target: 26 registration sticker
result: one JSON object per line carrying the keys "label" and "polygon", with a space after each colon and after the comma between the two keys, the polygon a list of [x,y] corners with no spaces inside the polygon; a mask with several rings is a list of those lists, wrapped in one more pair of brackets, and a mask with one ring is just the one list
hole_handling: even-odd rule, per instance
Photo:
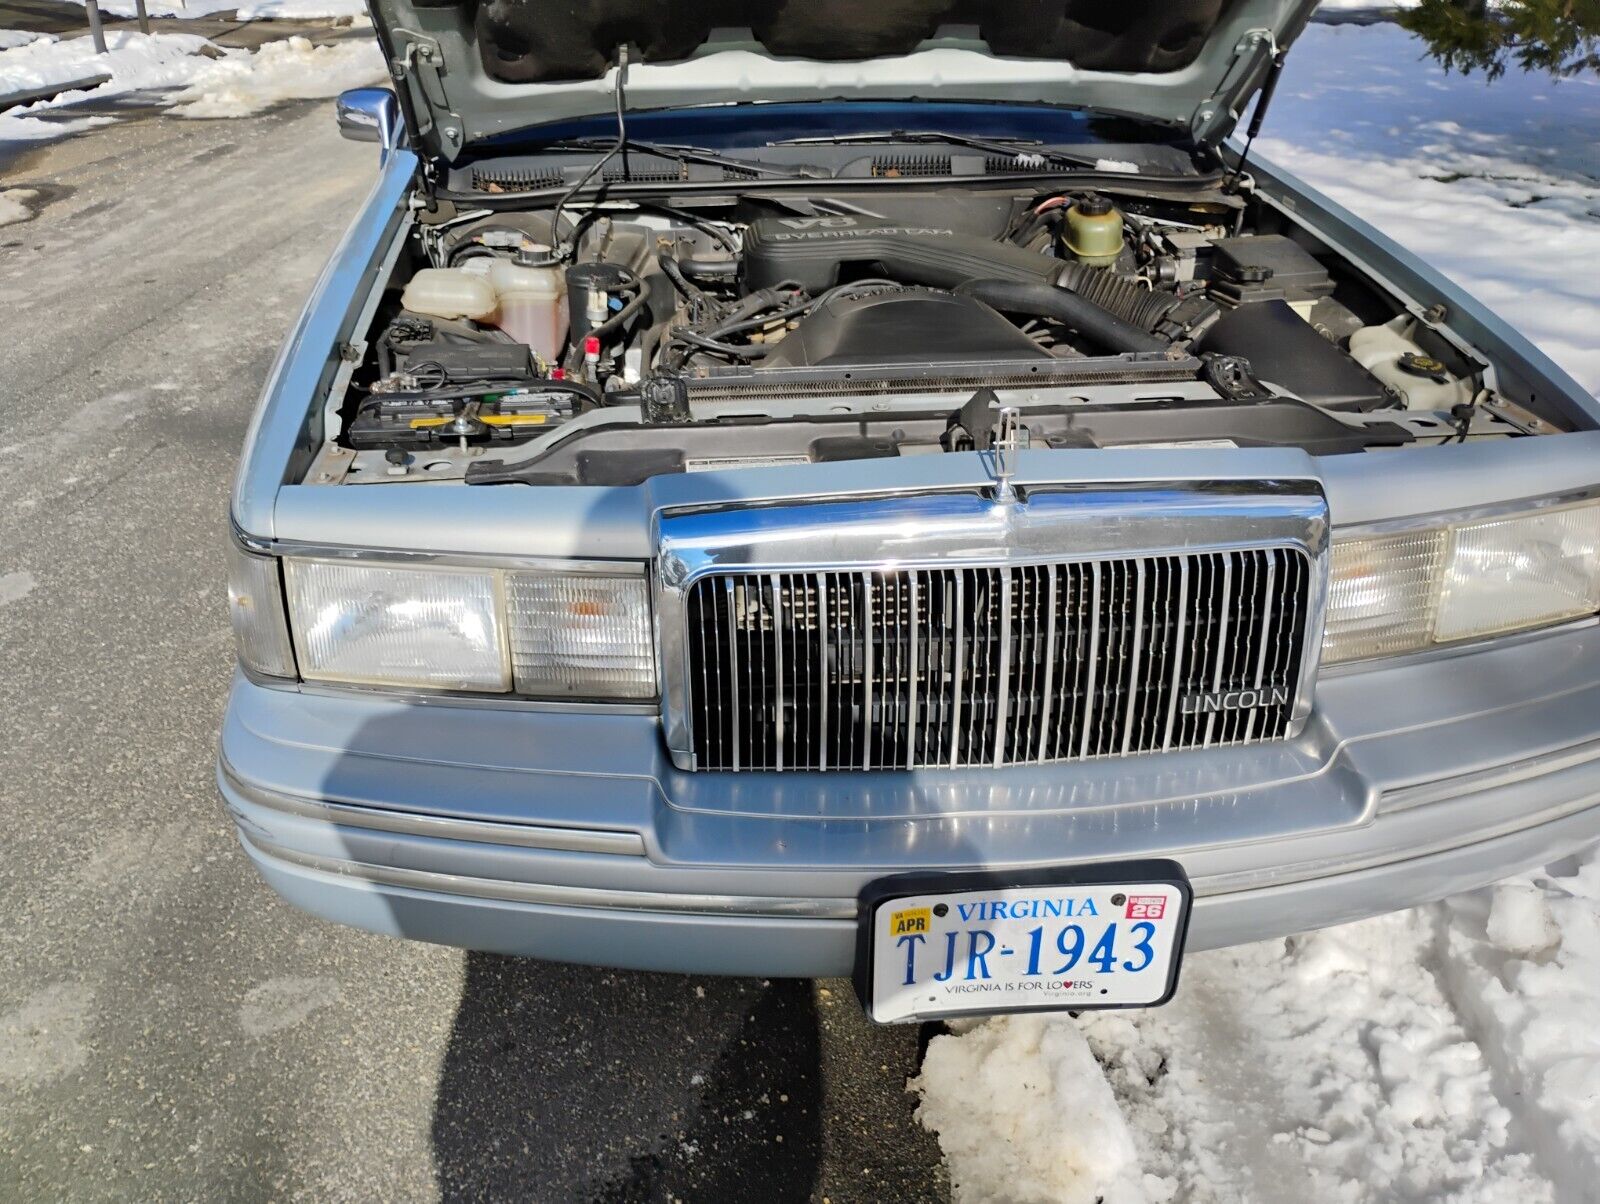
{"label": "26 registration sticker", "polygon": [[891,1022],[970,1013],[1151,1005],[1165,1000],[1174,984],[1186,899],[1176,884],[1133,882],[1011,887],[895,898],[879,902],[867,922],[872,924],[870,1010],[875,1021]]}

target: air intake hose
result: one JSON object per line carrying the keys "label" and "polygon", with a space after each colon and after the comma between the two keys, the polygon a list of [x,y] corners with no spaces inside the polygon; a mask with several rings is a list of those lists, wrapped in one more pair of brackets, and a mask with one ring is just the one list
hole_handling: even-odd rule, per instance
{"label": "air intake hose", "polygon": [[969,280],[954,290],[1003,312],[1045,317],[1055,320],[1113,352],[1164,352],[1171,346],[1167,340],[1131,324],[1096,301],[1073,291],[1044,283],[993,279]]}
{"label": "air intake hose", "polygon": [[1182,298],[1174,294],[1150,289],[1107,270],[1078,263],[1064,264],[1055,282],[1143,331],[1159,335],[1167,342],[1194,337],[1212,323],[1221,311],[1201,293]]}

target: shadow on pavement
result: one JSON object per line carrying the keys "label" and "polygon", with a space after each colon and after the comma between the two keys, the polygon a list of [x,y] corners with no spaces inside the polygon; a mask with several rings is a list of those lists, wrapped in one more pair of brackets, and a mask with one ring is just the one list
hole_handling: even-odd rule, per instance
{"label": "shadow on pavement", "polygon": [[809,981],[753,980],[620,972],[474,953],[467,956],[464,989],[441,1071],[432,1132],[439,1186],[445,1201],[487,1199],[627,1201],[702,1200],[802,1201],[812,1199],[822,1157],[822,1100],[819,1025]]}

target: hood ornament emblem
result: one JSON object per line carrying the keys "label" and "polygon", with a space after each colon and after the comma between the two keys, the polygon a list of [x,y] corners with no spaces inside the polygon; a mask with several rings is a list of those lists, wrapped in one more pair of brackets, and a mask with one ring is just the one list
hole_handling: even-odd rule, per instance
{"label": "hood ornament emblem", "polygon": [[991,473],[995,482],[996,500],[1003,504],[1011,504],[1018,500],[1011,481],[1016,471],[1017,456],[1023,446],[1020,410],[1015,407],[1003,407],[998,412],[991,450]]}

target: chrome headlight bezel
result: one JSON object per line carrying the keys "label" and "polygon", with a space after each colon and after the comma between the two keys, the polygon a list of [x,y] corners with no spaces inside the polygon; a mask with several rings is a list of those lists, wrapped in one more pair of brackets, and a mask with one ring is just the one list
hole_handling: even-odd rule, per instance
{"label": "chrome headlight bezel", "polygon": [[[1336,666],[1446,649],[1458,649],[1591,619],[1600,611],[1600,492],[1588,491],[1333,532],[1322,664]],[[1483,605],[1495,590],[1515,596],[1521,612],[1465,623],[1461,613]],[[1550,604],[1539,606],[1530,590],[1554,584],[1567,588],[1552,590]],[[1477,557],[1477,572],[1465,572],[1467,557]],[[1540,581],[1540,568],[1560,570]],[[1361,565],[1375,566],[1363,575]]]}

